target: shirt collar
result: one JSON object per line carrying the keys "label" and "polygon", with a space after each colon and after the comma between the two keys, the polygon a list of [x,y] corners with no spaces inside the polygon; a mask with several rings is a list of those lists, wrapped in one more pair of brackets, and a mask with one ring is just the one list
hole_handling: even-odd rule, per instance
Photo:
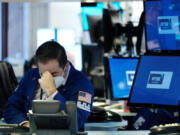
{"label": "shirt collar", "polygon": [[71,65],[69,64],[66,76],[64,77],[64,81],[62,85],[65,85],[67,81],[71,67]]}

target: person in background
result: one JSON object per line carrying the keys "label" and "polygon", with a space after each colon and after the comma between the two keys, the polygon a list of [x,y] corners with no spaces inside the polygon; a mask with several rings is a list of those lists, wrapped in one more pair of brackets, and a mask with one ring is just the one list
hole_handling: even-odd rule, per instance
{"label": "person in background", "polygon": [[28,71],[29,69],[33,68],[37,68],[38,65],[37,64],[36,57],[34,56],[32,57],[31,58],[29,61],[25,61],[24,68],[24,76]]}
{"label": "person in background", "polygon": [[64,48],[58,43],[54,41],[47,41],[40,46],[37,50],[35,55],[37,62],[38,68],[34,68],[30,69],[20,82],[14,93],[12,94],[3,110],[3,114],[6,122],[9,123],[16,123],[26,127],[30,126],[27,116],[28,111],[31,109],[32,100],[36,99],[49,100],[59,100],[61,103],[61,110],[63,110],[65,105],[66,101],[74,101],[77,103],[78,125],[78,130],[83,132],[84,128],[84,124],[88,117],[92,109],[92,106],[94,94],[93,88],[90,82],[84,74],[76,70],[72,64],[67,60],[67,56]]}
{"label": "person in background", "polygon": [[30,59],[29,63],[29,67],[32,68],[37,68],[38,66],[36,59],[36,57],[34,56]]}

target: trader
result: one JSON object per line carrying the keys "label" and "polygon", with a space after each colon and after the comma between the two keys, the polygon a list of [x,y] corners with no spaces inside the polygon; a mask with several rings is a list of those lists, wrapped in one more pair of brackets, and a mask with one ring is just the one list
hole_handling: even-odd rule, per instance
{"label": "trader", "polygon": [[83,132],[84,128],[84,124],[90,113],[92,108],[93,98],[94,94],[92,86],[90,82],[84,74],[76,70],[71,63],[67,60],[67,56],[64,48],[58,43],[54,41],[47,41],[38,48],[36,52],[36,57],[38,68],[33,69],[29,70],[27,74],[23,77],[15,91],[9,99],[3,111],[4,116],[6,123],[16,123],[29,128],[29,122],[27,116],[28,111],[31,109],[32,100],[36,99],[51,100],[60,100],[61,104],[61,110],[63,110],[65,105],[66,101],[76,101],[77,105],[78,119],[78,130]]}

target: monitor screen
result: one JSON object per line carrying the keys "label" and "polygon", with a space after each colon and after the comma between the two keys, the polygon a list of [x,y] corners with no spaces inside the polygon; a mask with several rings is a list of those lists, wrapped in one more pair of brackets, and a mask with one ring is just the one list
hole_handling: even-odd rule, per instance
{"label": "monitor screen", "polygon": [[32,130],[36,130],[33,128],[36,127],[38,129],[64,129],[64,130],[69,128],[70,123],[69,118],[66,112],[60,111],[60,101],[58,100],[50,100],[52,101],[44,100],[33,100],[32,103],[32,109],[29,113],[28,115],[30,119],[30,122],[34,124],[32,128],[31,126]]}
{"label": "monitor screen", "polygon": [[180,84],[180,56],[152,56],[148,55],[150,56],[141,56],[139,62],[136,73],[135,77],[131,91],[129,100],[129,104],[140,106],[146,106],[144,107],[150,106],[150,107],[154,106],[161,107],[161,106],[166,107],[176,107],[178,104],[180,97],[180,90],[179,92]]}
{"label": "monitor screen", "polygon": [[95,15],[102,16],[102,10],[104,6],[104,4],[102,3],[97,3],[97,5],[95,6],[85,6],[81,8],[82,10],[82,20],[83,30],[85,31],[89,30],[88,20],[87,19],[87,15]]}
{"label": "monitor screen", "polygon": [[146,32],[147,50],[150,51],[154,51],[158,50],[163,51],[175,51],[180,50],[180,5],[180,1],[178,0],[147,0],[145,1],[144,2],[145,12],[145,16],[146,22],[145,20]]}
{"label": "monitor screen", "polygon": [[138,63],[138,59],[136,58],[110,58],[108,59],[109,67],[109,73],[111,89],[111,93],[112,97],[111,98],[115,100],[118,99],[125,99],[129,98],[129,95],[130,91],[133,81],[136,69],[137,63]]}

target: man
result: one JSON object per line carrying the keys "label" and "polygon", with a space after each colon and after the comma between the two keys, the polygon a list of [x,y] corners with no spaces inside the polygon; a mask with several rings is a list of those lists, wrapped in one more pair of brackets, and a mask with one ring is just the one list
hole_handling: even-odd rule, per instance
{"label": "man", "polygon": [[84,128],[84,124],[89,115],[92,108],[93,97],[94,95],[93,89],[91,84],[85,75],[75,69],[73,66],[67,59],[66,53],[64,49],[61,45],[54,41],[48,41],[43,44],[37,49],[36,53],[36,57],[38,68],[30,70],[24,77],[20,82],[18,87],[9,99],[3,111],[5,120],[8,123],[16,123],[24,126],[29,128],[29,122],[27,118],[27,113],[31,108],[32,100],[36,99],[51,100],[60,100],[61,104],[61,110],[63,110],[66,101],[76,101],[77,105],[78,119],[78,130],[83,132]]}

